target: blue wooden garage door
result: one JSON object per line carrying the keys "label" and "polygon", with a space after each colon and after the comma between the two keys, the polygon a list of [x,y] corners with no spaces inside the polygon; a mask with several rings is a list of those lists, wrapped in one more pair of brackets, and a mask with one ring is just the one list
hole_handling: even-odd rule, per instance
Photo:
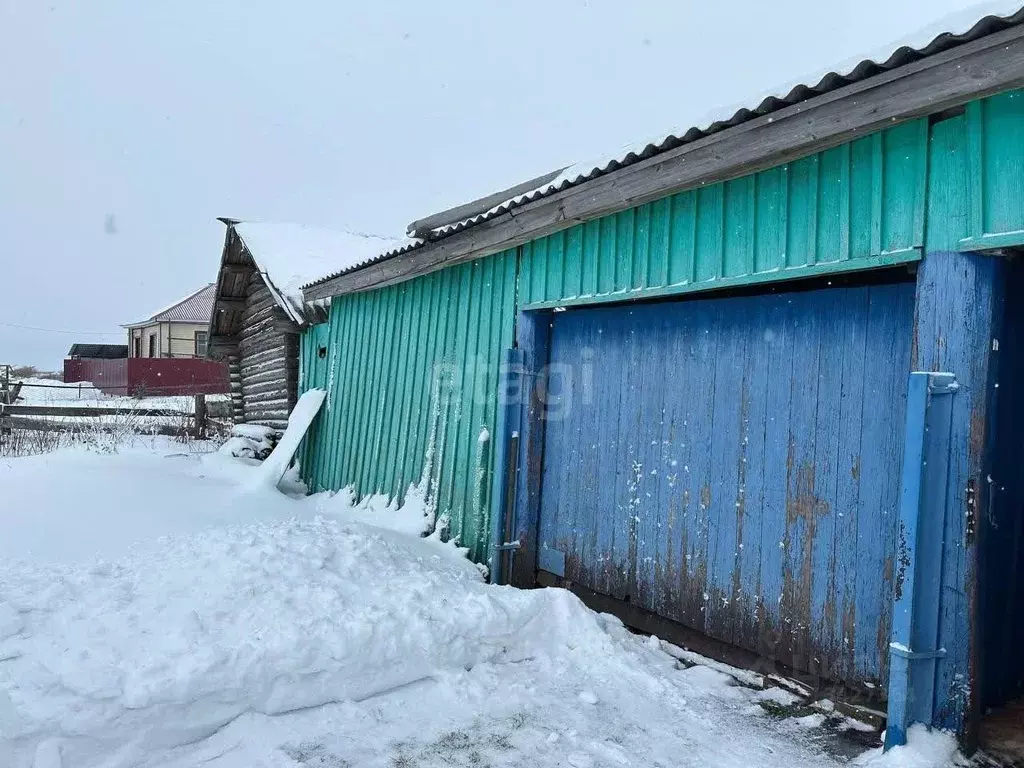
{"label": "blue wooden garage door", "polygon": [[605,594],[624,599],[722,640],[827,679],[873,683],[886,679],[907,377],[910,363],[914,286],[910,282],[764,295],[568,311],[554,315],[551,344],[551,404],[545,434],[538,559],[541,568],[564,569],[566,579]]}

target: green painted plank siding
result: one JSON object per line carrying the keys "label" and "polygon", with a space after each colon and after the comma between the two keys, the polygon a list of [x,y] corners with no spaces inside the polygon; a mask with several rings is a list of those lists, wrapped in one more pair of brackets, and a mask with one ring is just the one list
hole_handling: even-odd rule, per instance
{"label": "green painted plank siding", "polygon": [[1017,90],[967,104],[965,143],[968,179],[967,196],[968,225],[967,234],[960,244],[965,251],[1024,244],[1024,90]]}
{"label": "green painted plank siding", "polygon": [[486,559],[487,518],[494,446],[477,440],[484,427],[493,435],[498,361],[511,342],[518,309],[661,296],[879,267],[919,259],[922,251],[959,250],[1024,242],[1024,90],[969,104],[964,114],[934,121],[918,120],[758,174],[689,191],[580,225],[522,246],[519,264],[514,250],[378,290],[335,298],[328,323],[305,330],[302,345],[302,388],[328,388],[329,398],[303,449],[303,475],[315,490],[354,486],[358,494],[383,493],[401,499],[410,485],[426,476],[438,513],[451,515],[453,532],[478,560]]}
{"label": "green painted plank siding", "polygon": [[761,173],[695,189],[567,229],[523,246],[521,298],[524,307],[669,294],[858,269],[918,259],[924,243],[925,189],[927,181],[928,121],[917,120]]}
{"label": "green painted plank siding", "polygon": [[929,172],[927,198],[927,250],[932,251],[978,250],[1024,245],[1024,90],[1017,90],[968,104],[965,113],[932,124],[929,146]]}
{"label": "green painted plank siding", "polygon": [[[503,350],[511,345],[515,312],[516,252],[510,251],[386,288],[334,298],[327,323],[307,330],[303,336],[303,390],[319,386],[329,390],[325,406],[304,447],[303,475],[314,491],[352,486],[359,497],[377,493],[402,500],[411,484],[421,484],[438,513],[451,516],[451,532],[475,559],[484,559],[488,529],[491,462],[497,400],[497,376]],[[327,360],[318,357],[318,346],[327,341]]]}

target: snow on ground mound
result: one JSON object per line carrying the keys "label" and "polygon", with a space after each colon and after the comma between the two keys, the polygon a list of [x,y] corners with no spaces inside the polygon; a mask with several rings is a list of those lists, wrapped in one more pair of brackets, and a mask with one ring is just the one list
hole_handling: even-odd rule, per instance
{"label": "snow on ground mound", "polygon": [[[266,489],[250,490],[252,466],[215,452],[199,460],[167,442],[108,455],[69,451],[0,463],[0,760],[2,768],[308,768],[484,766],[717,766],[731,768],[789,765],[837,767],[850,752],[836,753],[825,730],[769,717],[753,690],[734,684],[743,674],[697,666],[684,670],[657,640],[637,638],[611,617],[594,614],[563,589],[525,591],[487,585],[455,548],[415,536],[429,511],[412,495],[405,506],[355,501],[349,493],[297,499]],[[923,765],[946,754],[916,738],[897,759],[865,764],[884,766]]]}
{"label": "snow on ground mound", "polygon": [[153,552],[76,568],[0,569],[0,615],[6,636],[0,648],[0,728],[9,754],[0,753],[0,765],[30,765],[40,743],[57,740],[66,766],[97,765],[117,754],[116,765],[134,765],[146,754],[203,739],[244,713],[280,714],[342,700],[358,701],[432,676],[444,670],[468,668],[483,662],[512,663],[583,638],[605,653],[596,619],[565,591],[524,592],[488,589],[471,563],[452,557],[436,544],[323,518],[232,527],[174,541]]}

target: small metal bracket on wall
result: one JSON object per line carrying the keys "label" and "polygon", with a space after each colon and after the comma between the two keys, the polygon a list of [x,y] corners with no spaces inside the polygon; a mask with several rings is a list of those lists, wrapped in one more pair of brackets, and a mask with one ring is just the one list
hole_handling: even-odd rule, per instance
{"label": "small metal bracket on wall", "polygon": [[952,434],[952,403],[958,386],[953,373],[911,373],[908,388],[906,424],[893,602],[887,723],[885,748],[905,744],[907,730],[912,723],[931,724],[944,694],[936,684],[936,662],[947,653],[938,645],[944,547],[943,537],[948,503],[948,475]]}

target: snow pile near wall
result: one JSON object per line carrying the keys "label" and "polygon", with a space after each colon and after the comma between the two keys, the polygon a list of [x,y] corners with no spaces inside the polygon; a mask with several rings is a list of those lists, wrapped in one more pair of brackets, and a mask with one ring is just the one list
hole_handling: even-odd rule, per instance
{"label": "snow pile near wall", "polygon": [[886,753],[879,749],[866,754],[854,761],[854,765],[860,768],[942,768],[946,766],[967,765],[966,761],[960,760],[956,740],[952,733],[944,731],[933,731],[918,723],[908,729],[906,745],[893,748]]}
{"label": "snow pile near wall", "polygon": [[0,718],[0,765],[28,766],[42,743],[57,741],[65,766],[133,765],[146,754],[206,738],[244,713],[280,714],[341,700],[359,700],[449,671],[479,664],[516,662],[572,644],[588,644],[595,653],[607,653],[607,641],[594,616],[566,591],[493,590],[483,584],[475,567],[437,544],[355,524],[323,518],[228,527],[166,542],[156,550],[76,567],[0,567]]}
{"label": "snow pile near wall", "polygon": [[435,508],[427,499],[424,490],[414,485],[409,488],[401,505],[393,498],[385,494],[372,494],[357,500],[354,488],[348,487],[336,493],[322,493],[309,498],[309,502],[319,514],[365,524],[413,536],[423,536],[432,532],[435,526]]}
{"label": "snow pile near wall", "polygon": [[235,231],[239,234],[278,301],[297,323],[303,322],[303,303],[301,287],[326,274],[345,269],[398,246],[401,240],[342,230],[330,230],[289,223],[257,222],[243,222],[235,225]]}
{"label": "snow pile near wall", "polygon": [[249,488],[256,467],[216,452],[197,460],[170,442],[103,456],[74,450],[0,463],[0,724],[0,767],[14,768],[231,768],[317,766],[439,766],[524,765],[548,768],[679,764],[739,768],[841,765],[820,748],[823,729],[766,715],[756,690],[738,685],[745,673],[692,656],[680,663],[656,638],[639,639],[613,618],[591,612],[566,590],[523,591],[486,585],[475,566],[418,529],[426,507],[413,491],[402,508],[372,503],[357,505],[345,493],[295,499],[271,490]]}

